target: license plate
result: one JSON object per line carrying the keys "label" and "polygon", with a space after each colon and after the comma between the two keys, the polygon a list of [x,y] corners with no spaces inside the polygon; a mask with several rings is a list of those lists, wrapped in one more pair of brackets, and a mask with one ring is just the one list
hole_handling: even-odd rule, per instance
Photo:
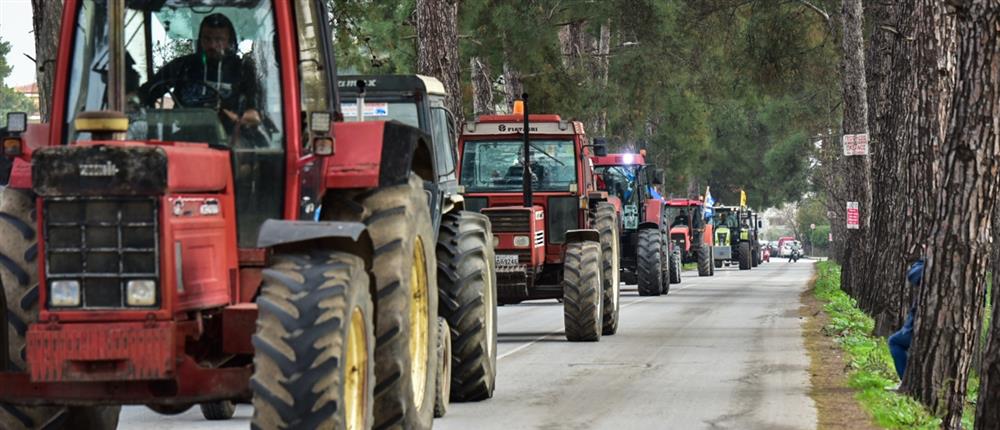
{"label": "license plate", "polygon": [[497,254],[495,257],[497,266],[514,266],[518,264],[519,260],[518,255],[509,255]]}

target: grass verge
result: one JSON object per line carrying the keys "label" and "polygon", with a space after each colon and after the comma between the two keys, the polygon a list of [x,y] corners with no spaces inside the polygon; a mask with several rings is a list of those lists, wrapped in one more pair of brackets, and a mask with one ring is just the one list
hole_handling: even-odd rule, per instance
{"label": "grass verge", "polygon": [[878,426],[890,429],[935,429],[940,427],[940,419],[933,416],[916,400],[890,390],[899,383],[885,340],[872,336],[874,321],[860,310],[852,299],[840,289],[840,266],[828,261],[817,262],[817,276],[814,292],[816,298],[825,303],[824,310],[829,316],[831,322],[823,328],[824,334],[833,337],[846,354],[845,358],[848,370],[848,385],[858,391],[856,397]]}
{"label": "grass verge", "polygon": [[697,263],[687,263],[682,265],[682,269],[686,271],[689,270],[695,270],[699,269]]}

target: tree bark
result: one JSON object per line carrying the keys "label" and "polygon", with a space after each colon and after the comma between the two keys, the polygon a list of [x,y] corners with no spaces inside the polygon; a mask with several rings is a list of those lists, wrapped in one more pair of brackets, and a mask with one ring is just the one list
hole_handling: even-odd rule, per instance
{"label": "tree bark", "polygon": [[940,186],[935,191],[928,259],[915,322],[914,340],[904,381],[905,390],[943,418],[942,429],[960,429],[970,367],[979,337],[984,303],[985,270],[989,259],[991,222],[997,195],[998,157],[1000,153],[997,130],[1000,116],[1000,52],[996,34],[1000,21],[1000,0],[966,0],[953,2],[957,19],[957,82],[952,97],[946,135],[941,148],[941,158],[934,168],[934,175]]}
{"label": "tree bark", "polygon": [[457,19],[458,15],[458,0],[416,0],[417,69],[418,73],[438,78],[443,84],[448,94],[445,103],[455,116],[459,124],[464,123],[464,113],[462,105]]}
{"label": "tree bark", "polygon": [[[979,101],[983,105],[993,105],[988,109],[983,109],[982,114],[978,119],[982,122],[993,121],[992,130],[992,148],[996,151],[998,130],[997,117],[1000,113],[1000,50],[997,40],[996,33],[1000,23],[1000,0],[981,1],[969,10],[972,23],[964,22],[960,28],[962,53],[967,52],[966,44],[979,44],[983,57],[980,61],[980,77],[983,86],[989,88],[988,93],[981,94]],[[992,292],[992,317],[985,349],[983,350],[980,377],[980,393],[977,405],[975,425],[976,430],[990,430],[1000,428],[1000,299],[1000,281],[997,280],[1000,269],[1000,222],[994,222],[992,226],[993,237]],[[993,221],[1000,213],[1000,205],[995,205]],[[997,174],[995,166],[991,177],[996,178]],[[968,62],[963,57],[962,70]]]}
{"label": "tree bark", "polygon": [[[867,120],[868,114],[867,104],[863,32],[863,13],[861,0],[843,0],[842,18],[844,23],[843,38],[842,84],[844,111],[842,130],[844,134],[862,134],[868,132]],[[869,232],[872,201],[870,180],[871,174],[870,160],[868,156],[851,156],[844,160],[847,180],[845,194],[847,201],[857,202],[859,206],[860,220],[860,228],[847,230],[843,257],[844,263],[841,278],[842,289],[857,298],[857,279],[862,277],[870,254],[866,247],[866,238]]]}
{"label": "tree bark", "polygon": [[52,93],[55,73],[55,63],[58,49],[63,5],[62,0],[32,0],[33,18],[33,29],[35,40],[35,56],[37,69],[37,82],[39,94],[39,110],[43,122],[48,122],[51,112]]}
{"label": "tree bark", "polygon": [[514,101],[520,99],[520,98],[524,91],[523,85],[520,72],[514,68],[506,61],[503,66],[505,102],[509,113],[512,108]]}
{"label": "tree bark", "polygon": [[909,61],[897,62],[909,46],[900,35],[910,31],[906,21],[912,9],[909,3],[881,3],[869,5],[873,31],[868,45],[866,78],[868,85],[869,118],[872,152],[871,168],[873,196],[870,235],[870,244],[882,251],[873,253],[870,266],[860,278],[858,306],[876,320],[876,334],[883,335],[898,327],[894,310],[903,304],[898,286],[906,285],[903,274],[896,266],[900,242],[899,227],[901,220],[898,213],[903,195],[901,191],[902,181],[900,175],[902,156],[902,141],[896,133],[906,109],[897,97],[900,83],[911,77]]}
{"label": "tree bark", "polygon": [[905,271],[909,264],[922,255],[930,233],[933,193],[936,186],[932,171],[943,137],[954,80],[955,21],[940,2],[931,0],[876,5],[875,31],[870,48],[870,57],[874,62],[869,68],[872,86],[869,92],[874,108],[871,115],[873,150],[872,178],[873,204],[870,248],[880,250],[872,254],[872,264],[865,272],[870,274],[863,285],[859,305],[876,320],[876,334],[885,335],[901,326],[913,291],[905,285]]}
{"label": "tree bark", "polygon": [[474,116],[493,114],[495,110],[493,91],[493,77],[489,65],[483,61],[481,57],[474,57],[470,59],[471,80],[473,100],[473,112]]}

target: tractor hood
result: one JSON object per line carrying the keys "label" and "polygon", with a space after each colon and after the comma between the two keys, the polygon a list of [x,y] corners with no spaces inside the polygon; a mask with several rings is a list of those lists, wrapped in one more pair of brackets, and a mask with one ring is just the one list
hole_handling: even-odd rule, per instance
{"label": "tractor hood", "polygon": [[180,192],[209,192],[223,190],[228,182],[229,170],[228,153],[198,144],[151,145],[138,142],[110,142],[83,142],[75,145],[40,149],[34,152],[32,162],[32,187],[39,196],[51,196],[162,195],[169,191]]}

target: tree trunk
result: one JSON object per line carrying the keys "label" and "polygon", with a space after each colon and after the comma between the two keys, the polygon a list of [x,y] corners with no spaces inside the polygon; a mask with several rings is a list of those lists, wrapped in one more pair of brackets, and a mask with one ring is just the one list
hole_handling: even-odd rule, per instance
{"label": "tree trunk", "polygon": [[946,135],[942,145],[940,162],[935,165],[934,172],[939,187],[935,190],[928,263],[919,297],[913,344],[904,382],[907,391],[943,418],[942,428],[960,429],[970,367],[980,333],[984,302],[985,269],[989,259],[991,223],[997,193],[998,159],[1000,155],[996,120],[1000,115],[1000,54],[996,33],[1000,20],[1000,0],[965,0],[956,4],[958,30],[957,81],[952,97]]}
{"label": "tree trunk", "polygon": [[493,79],[491,71],[488,64],[483,62],[481,57],[474,57],[470,59],[471,80],[473,100],[473,112],[474,116],[493,114],[495,110],[493,94]]}
{"label": "tree trunk", "polygon": [[877,189],[873,203],[871,247],[878,250],[873,257],[859,305],[876,319],[876,334],[885,335],[901,326],[913,291],[905,285],[905,271],[909,264],[922,255],[930,232],[933,194],[935,183],[932,172],[937,148],[941,147],[954,78],[954,19],[939,2],[932,0],[876,5],[876,28],[870,49],[874,63],[869,67],[874,83],[869,92],[875,107],[871,115],[873,150],[873,190]]}
{"label": "tree trunk", "polygon": [[823,138],[819,153],[820,164],[817,179],[822,185],[825,195],[823,200],[831,223],[831,233],[832,238],[829,251],[829,259],[843,265],[843,258],[844,240],[846,236],[846,228],[844,186],[843,158],[839,140],[829,135]]}
{"label": "tree trunk", "polygon": [[893,315],[902,302],[898,286],[906,284],[903,273],[895,268],[900,241],[899,226],[901,222],[898,212],[903,195],[900,189],[902,182],[900,175],[902,142],[895,133],[907,106],[896,98],[900,83],[911,76],[909,61],[897,63],[901,52],[905,52],[909,46],[900,35],[910,30],[904,25],[911,8],[908,4],[883,3],[869,5],[873,31],[868,47],[866,76],[868,87],[869,118],[872,155],[871,166],[872,180],[873,198],[869,244],[882,252],[873,252],[870,267],[860,279],[858,306],[876,320],[876,334],[884,335],[898,327]]}
{"label": "tree trunk", "polygon": [[505,102],[509,113],[512,108],[514,101],[520,99],[520,98],[524,91],[520,72],[515,69],[506,61],[503,66]]}
{"label": "tree trunk", "polygon": [[417,65],[417,72],[440,79],[448,93],[445,103],[455,116],[459,124],[464,123],[460,82],[460,73],[457,18],[458,14],[458,0],[417,0],[416,5]]}
{"label": "tree trunk", "polygon": [[[861,0],[843,0],[843,9],[842,18],[844,22],[843,40],[842,83],[844,110],[842,130],[844,134],[862,134],[868,132],[867,122],[868,112],[867,102],[863,34],[863,14]],[[841,277],[842,289],[857,298],[857,279],[862,277],[870,254],[866,249],[866,239],[870,226],[869,220],[871,215],[870,161],[868,156],[851,156],[844,160],[847,180],[845,194],[847,201],[858,203],[860,215],[860,229],[847,229],[844,252],[844,264]]]}
{"label": "tree trunk", "polygon": [[63,4],[62,0],[32,0],[33,18],[33,28],[35,40],[35,56],[37,68],[37,82],[39,94],[39,110],[43,122],[48,122],[51,112],[52,91],[54,83],[55,65],[59,41]]}

